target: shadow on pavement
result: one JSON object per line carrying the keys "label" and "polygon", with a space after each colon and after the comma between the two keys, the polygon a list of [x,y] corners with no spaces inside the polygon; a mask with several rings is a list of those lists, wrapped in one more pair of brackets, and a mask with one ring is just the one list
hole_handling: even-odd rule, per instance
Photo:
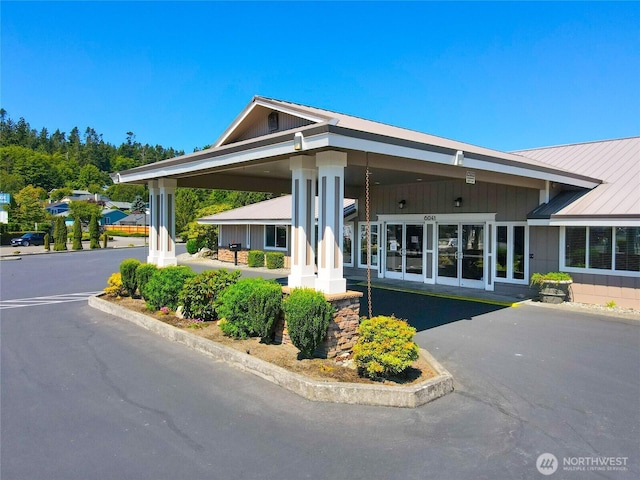
{"label": "shadow on pavement", "polygon": [[[418,293],[410,293],[386,290],[372,287],[372,295],[373,315],[394,315],[399,318],[404,319],[418,331],[426,330],[460,320],[470,320],[474,317],[509,307],[498,305],[458,299],[445,298]],[[367,296],[367,290],[364,286],[349,283],[348,289],[365,293],[360,302],[360,314],[366,316],[368,311]]]}

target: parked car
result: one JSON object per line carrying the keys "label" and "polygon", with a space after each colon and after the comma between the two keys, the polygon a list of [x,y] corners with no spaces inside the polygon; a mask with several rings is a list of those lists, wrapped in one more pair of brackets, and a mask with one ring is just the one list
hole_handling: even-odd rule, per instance
{"label": "parked car", "polygon": [[23,246],[25,247],[31,245],[43,245],[45,233],[39,232],[29,232],[24,234],[20,237],[11,239],[11,245],[15,247],[16,246]]}

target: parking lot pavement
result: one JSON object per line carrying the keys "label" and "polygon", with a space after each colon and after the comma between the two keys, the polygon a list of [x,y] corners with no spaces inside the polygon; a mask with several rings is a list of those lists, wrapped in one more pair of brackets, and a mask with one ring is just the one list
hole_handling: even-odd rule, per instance
{"label": "parking lot pavement", "polygon": [[[0,246],[0,257],[7,257],[38,254],[50,254],[59,253],[53,251],[53,242],[51,245],[51,249],[48,253],[42,245],[37,246],[33,245],[26,247],[22,246],[14,247],[10,245],[4,245]],[[141,237],[114,237],[108,244],[108,248],[143,247],[147,245],[147,238]],[[89,250],[89,241],[83,241],[83,250]],[[72,251],[70,241],[67,245],[67,251]]]}

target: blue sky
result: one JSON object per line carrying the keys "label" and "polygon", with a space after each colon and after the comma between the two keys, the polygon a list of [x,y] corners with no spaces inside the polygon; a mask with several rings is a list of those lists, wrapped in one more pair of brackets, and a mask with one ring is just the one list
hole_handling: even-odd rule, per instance
{"label": "blue sky", "polygon": [[256,94],[328,109],[501,150],[509,150],[640,135],[640,2],[532,2],[308,2],[21,2],[1,1],[1,105],[15,121],[22,116],[34,127],[66,130],[91,126],[110,143],[120,144],[132,130],[140,142],[189,151],[213,142]]}

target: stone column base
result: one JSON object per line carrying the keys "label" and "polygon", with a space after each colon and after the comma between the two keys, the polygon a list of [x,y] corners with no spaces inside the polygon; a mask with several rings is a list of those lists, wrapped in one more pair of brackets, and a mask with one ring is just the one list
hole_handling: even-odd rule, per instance
{"label": "stone column base", "polygon": [[[350,353],[358,338],[360,299],[363,295],[361,292],[352,291],[336,294],[325,294],[325,298],[336,309],[333,318],[330,322],[325,340],[314,352],[314,356],[322,358],[333,358],[344,353]],[[285,320],[282,317],[276,324],[275,343],[292,343],[288,334]],[[283,287],[283,294],[288,295],[291,290],[289,287]]]}

